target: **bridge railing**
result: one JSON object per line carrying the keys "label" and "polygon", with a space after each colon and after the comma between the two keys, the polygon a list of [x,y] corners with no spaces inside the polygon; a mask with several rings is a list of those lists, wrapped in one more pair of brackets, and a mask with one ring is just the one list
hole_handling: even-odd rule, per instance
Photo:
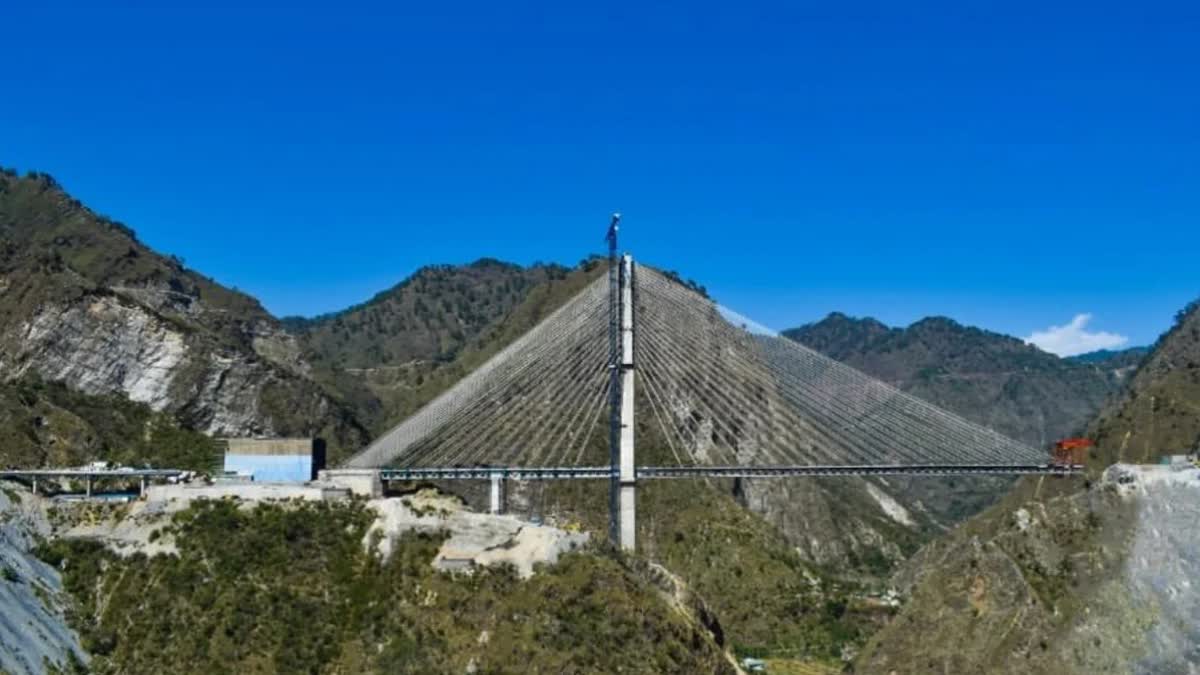
{"label": "bridge railing", "polygon": [[[929,464],[925,465],[841,465],[747,466],[640,466],[636,468],[637,479],[672,479],[706,477],[729,478],[767,478],[841,476],[888,476],[899,475],[922,476],[977,475],[1073,475],[1083,472],[1083,465],[1036,464],[1016,465],[974,465]],[[521,480],[612,479],[615,470],[610,466],[558,467],[482,467],[407,468],[380,469],[380,479],[386,481],[444,480],[483,480],[499,478]]]}

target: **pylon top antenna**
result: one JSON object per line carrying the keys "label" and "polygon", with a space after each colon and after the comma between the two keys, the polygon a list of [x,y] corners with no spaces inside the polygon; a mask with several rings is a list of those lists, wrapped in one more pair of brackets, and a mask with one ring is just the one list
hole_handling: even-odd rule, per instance
{"label": "pylon top antenna", "polygon": [[621,215],[619,212],[614,212],[611,217],[611,220],[608,232],[605,239],[608,241],[610,250],[610,255],[615,257],[617,246],[617,242],[619,226]]}

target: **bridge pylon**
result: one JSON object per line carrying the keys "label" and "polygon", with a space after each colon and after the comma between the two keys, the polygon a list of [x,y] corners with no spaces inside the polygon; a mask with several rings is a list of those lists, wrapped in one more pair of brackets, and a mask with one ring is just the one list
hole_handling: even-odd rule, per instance
{"label": "bridge pylon", "polygon": [[632,257],[626,254],[617,259],[620,214],[614,212],[606,239],[609,245],[609,323],[610,413],[609,436],[611,471],[610,486],[610,539],[627,551],[634,551],[636,542],[636,473],[634,443],[634,339],[633,264]]}
{"label": "bridge pylon", "polygon": [[620,354],[619,369],[620,379],[618,420],[619,428],[617,458],[619,464],[613,468],[618,477],[615,487],[620,491],[615,501],[619,509],[614,515],[621,548],[628,551],[634,551],[636,540],[636,480],[634,422],[635,383],[634,342],[633,263],[631,255],[624,255],[621,260],[620,279]]}

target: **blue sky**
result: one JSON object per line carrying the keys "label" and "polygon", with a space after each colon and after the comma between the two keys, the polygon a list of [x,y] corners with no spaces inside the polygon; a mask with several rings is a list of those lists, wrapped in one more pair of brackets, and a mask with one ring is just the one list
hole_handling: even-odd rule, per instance
{"label": "blue sky", "polygon": [[1199,294],[1200,13],[1195,4],[1113,3],[446,3],[371,5],[342,2],[244,7],[225,2],[170,9],[30,3],[5,8],[5,67],[0,94],[0,165],[50,172],[90,206],[134,227],[145,241],[229,285],[251,292],[276,314],[315,314],[361,301],[428,263],[469,261],[482,256],[571,263],[600,248],[609,211],[625,213],[624,245],[642,261],[674,269],[705,284],[722,302],[771,327],[788,328],[838,310],[902,325],[932,313],[1022,337],[1091,314],[1079,332],[1110,332],[1146,344],[1169,326],[1174,312]]}

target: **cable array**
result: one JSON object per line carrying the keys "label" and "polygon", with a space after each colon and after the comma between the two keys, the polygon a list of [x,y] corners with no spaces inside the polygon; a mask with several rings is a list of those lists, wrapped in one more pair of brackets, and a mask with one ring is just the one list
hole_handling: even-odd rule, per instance
{"label": "cable array", "polygon": [[[1025,465],[1045,463],[1045,454],[903,392],[750,321],[654,269],[638,265],[634,277],[634,331],[638,418],[660,431],[663,448],[681,466],[732,466]],[[490,466],[531,467],[605,465],[610,461],[601,441],[610,390],[610,279],[602,276],[516,341],[345,463],[349,468]]]}
{"label": "cable array", "polygon": [[518,466],[574,465],[588,458],[593,465],[606,463],[602,458],[585,456],[590,438],[604,408],[608,392],[608,278],[599,278],[517,340],[345,463],[350,468],[489,465]]}
{"label": "cable array", "polygon": [[682,464],[771,465],[1033,464],[1046,462],[1045,454],[901,391],[760,326],[719,305],[653,269],[639,265],[636,277],[636,357],[639,381],[645,383],[650,412]]}

